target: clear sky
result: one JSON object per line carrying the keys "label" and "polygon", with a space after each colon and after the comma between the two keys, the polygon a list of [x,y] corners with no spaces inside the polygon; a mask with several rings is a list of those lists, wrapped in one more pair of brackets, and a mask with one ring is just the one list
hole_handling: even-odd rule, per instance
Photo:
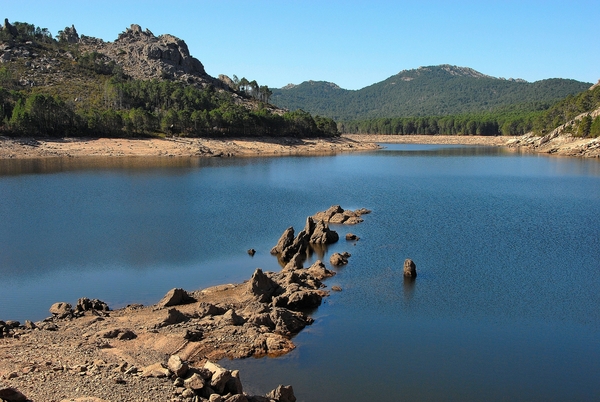
{"label": "clear sky", "polygon": [[201,61],[210,75],[236,75],[276,89],[290,83],[298,84],[307,80],[332,81],[346,89],[359,89],[383,80],[403,70],[432,65],[448,64],[471,68],[491,76],[535,81],[548,78],[567,78],[596,83],[600,77],[600,0],[525,0],[513,1],[479,0],[361,1],[295,0],[133,1],[0,0],[1,17],[46,28],[54,35],[66,26],[75,25],[78,33],[111,41],[133,23],[149,29],[156,35],[173,34],[186,42],[192,55]]}

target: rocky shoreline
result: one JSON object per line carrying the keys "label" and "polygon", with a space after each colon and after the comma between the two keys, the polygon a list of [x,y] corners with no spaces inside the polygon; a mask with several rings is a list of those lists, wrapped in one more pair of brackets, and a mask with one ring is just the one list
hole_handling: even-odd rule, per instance
{"label": "rocky shoreline", "polygon": [[[50,308],[51,316],[39,322],[0,321],[0,399],[8,401],[30,400],[35,401],[225,401],[229,402],[296,401],[292,387],[281,385],[265,395],[249,395],[244,393],[239,372],[227,370],[216,364],[220,359],[283,355],[296,347],[290,338],[314,321],[306,311],[316,308],[329,293],[323,281],[336,274],[319,259],[309,267],[302,266],[309,253],[321,251],[323,245],[338,241],[339,235],[328,227],[329,222],[352,224],[360,223],[368,210],[345,211],[338,205],[307,218],[305,228],[295,236],[293,227],[286,229],[271,253],[278,257],[283,266],[280,272],[264,272],[258,267],[248,282],[218,286],[191,292],[180,289],[172,289],[157,304],[149,306],[132,305],[113,311],[100,300],[80,299],[75,306],[65,302],[54,303]],[[346,263],[350,253],[343,253],[341,261],[333,256],[330,263],[334,266]],[[353,234],[349,239],[358,240]]]}

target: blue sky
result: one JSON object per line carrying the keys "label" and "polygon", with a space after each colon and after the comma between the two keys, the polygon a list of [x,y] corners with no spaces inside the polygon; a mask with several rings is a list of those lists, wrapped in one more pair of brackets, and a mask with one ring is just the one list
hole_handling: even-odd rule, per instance
{"label": "blue sky", "polygon": [[385,79],[403,70],[432,65],[447,64],[469,67],[494,77],[519,78],[531,81],[549,78],[566,78],[595,83],[600,79],[600,29],[598,23],[600,4],[599,0],[531,1],[451,1],[330,1],[294,0],[220,1],[128,1],[0,0],[1,17],[45,27],[54,35],[64,27],[74,25],[79,33],[112,41],[133,22],[149,29],[156,35],[171,33],[187,42],[192,55],[201,61],[210,75],[224,74],[242,76],[273,88],[309,80],[331,81],[347,89],[359,89]]}

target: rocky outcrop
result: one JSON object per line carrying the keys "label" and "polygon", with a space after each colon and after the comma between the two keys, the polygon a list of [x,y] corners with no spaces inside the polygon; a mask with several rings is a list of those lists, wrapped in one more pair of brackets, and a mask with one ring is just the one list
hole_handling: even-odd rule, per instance
{"label": "rocky outcrop", "polygon": [[331,230],[326,222],[322,220],[315,221],[312,217],[307,217],[306,223],[304,229],[297,234],[294,238],[294,228],[290,227],[284,231],[277,244],[271,249],[271,254],[277,255],[282,262],[287,264],[294,259],[293,267],[297,267],[306,257],[310,245],[325,245],[334,243],[339,240],[339,236],[336,231]]}
{"label": "rocky outcrop", "polygon": [[14,37],[18,36],[18,32],[16,28],[11,24],[7,18],[5,18],[3,28],[2,26],[2,31],[6,32],[10,35]]}
{"label": "rocky outcrop", "polygon": [[223,86],[220,81],[207,75],[201,61],[191,56],[187,44],[182,40],[170,34],[156,36],[148,29],[143,30],[139,25],[133,24],[123,32],[122,32],[114,42],[103,42],[83,36],[79,41],[81,49],[88,52],[93,51],[107,55],[110,59],[114,60],[121,66],[126,74],[136,79],[169,78],[180,79],[189,83],[208,83],[219,86]]}
{"label": "rocky outcrop", "polygon": [[80,39],[80,38],[73,24],[71,27],[67,27],[63,29],[65,30],[60,31],[58,37],[59,41],[66,42],[72,44],[78,43]]}

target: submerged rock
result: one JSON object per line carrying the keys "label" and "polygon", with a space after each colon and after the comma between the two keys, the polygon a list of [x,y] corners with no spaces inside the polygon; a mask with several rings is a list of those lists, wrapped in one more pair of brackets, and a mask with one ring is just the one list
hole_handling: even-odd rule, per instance
{"label": "submerged rock", "polygon": [[403,273],[404,277],[410,278],[414,278],[413,279],[417,277],[416,264],[410,259],[406,259],[404,263]]}

